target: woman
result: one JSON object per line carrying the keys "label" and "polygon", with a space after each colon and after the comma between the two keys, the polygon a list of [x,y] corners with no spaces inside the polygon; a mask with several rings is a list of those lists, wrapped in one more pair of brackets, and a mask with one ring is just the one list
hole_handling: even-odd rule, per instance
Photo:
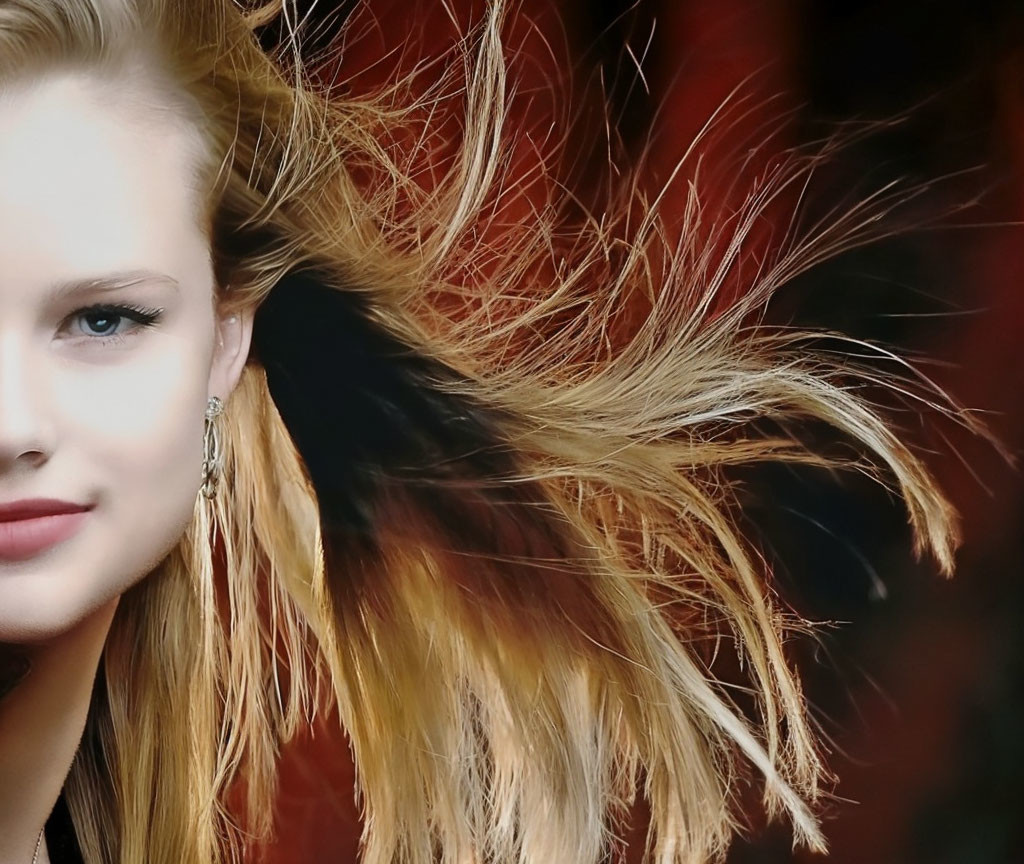
{"label": "woman", "polygon": [[[784,623],[754,556],[736,531],[725,467],[763,460],[838,465],[799,440],[798,423],[825,421],[858,447],[852,466],[882,472],[903,494],[920,543],[949,571],[956,535],[954,515],[922,465],[852,384],[858,369],[813,346],[814,335],[752,326],[773,289],[827,251],[868,240],[874,222],[857,212],[812,242],[792,238],[750,278],[740,255],[760,213],[810,172],[815,159],[792,159],[731,218],[698,224],[696,197],[679,247],[666,245],[655,207],[621,204],[621,217],[568,223],[553,191],[508,220],[506,89],[500,1],[462,44],[463,79],[449,71],[414,99],[407,79],[372,94],[343,95],[303,72],[294,38],[269,58],[254,34],[277,13],[220,0],[1,0],[0,5],[0,542],[0,639],[6,646],[6,695],[0,706],[0,862],[56,861],[42,827],[63,790],[85,862],[215,862],[246,854],[269,830],[278,745],[333,705],[351,741],[364,815],[363,862],[596,862],[618,845],[614,834],[638,793],[651,807],[651,861],[704,863],[722,854],[736,825],[737,770],[748,764],[762,774],[767,812],[788,814],[800,842],[825,847],[811,808],[824,772],[796,680],[783,652]],[[443,171],[416,174],[438,104],[452,105],[460,88],[464,119]],[[722,635],[733,635],[755,708],[744,712],[710,669]],[[722,287],[747,278],[734,297]]]}

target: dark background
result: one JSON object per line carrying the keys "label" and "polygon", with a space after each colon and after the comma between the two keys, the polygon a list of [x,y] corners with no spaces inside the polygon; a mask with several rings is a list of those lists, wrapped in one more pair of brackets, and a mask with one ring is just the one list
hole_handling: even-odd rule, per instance
{"label": "dark background", "polygon": [[[738,84],[755,96],[748,116],[732,131],[740,148],[784,114],[789,118],[776,141],[781,149],[871,120],[879,128],[839,152],[817,186],[821,202],[849,201],[892,178],[908,184],[936,181],[917,212],[934,214],[930,225],[841,256],[784,290],[772,314],[779,321],[815,324],[882,341],[931,360],[922,367],[969,408],[982,410],[1011,455],[1021,451],[1024,410],[1019,344],[1024,335],[1024,229],[1013,224],[1024,216],[1024,9],[1019,3],[678,0],[623,2],[524,0],[517,20],[528,78],[556,77],[571,94],[583,120],[599,114],[602,77],[623,154],[637,156],[649,144],[651,182],[663,177],[708,117]],[[830,479],[791,470],[760,470],[741,476],[751,531],[774,566],[783,598],[802,614],[825,623],[819,639],[794,645],[814,714],[827,738],[829,765],[840,779],[825,810],[825,830],[833,851],[828,859],[793,850],[786,826],[763,826],[753,814],[747,839],[736,842],[729,864],[828,860],[840,864],[989,864],[1024,862],[1024,734],[1024,654],[1020,475],[987,444],[910,413],[901,420],[963,514],[964,539],[954,580],[944,580],[931,563],[913,561],[904,513],[883,490],[855,478]],[[348,794],[352,770],[342,741],[326,729],[292,747],[286,757],[274,862],[354,861],[359,824]],[[455,33],[439,4],[373,0],[356,11],[361,23],[377,18],[341,57],[342,78],[351,73],[354,88],[395,67],[365,68],[411,36],[414,54],[442,50]],[[325,41],[352,8],[320,1],[311,20],[330,22],[317,41]],[[605,153],[583,150],[579,175],[586,182],[588,156],[598,168]],[[467,22],[481,3],[454,2]],[[626,45],[643,60],[644,82],[638,79]]]}

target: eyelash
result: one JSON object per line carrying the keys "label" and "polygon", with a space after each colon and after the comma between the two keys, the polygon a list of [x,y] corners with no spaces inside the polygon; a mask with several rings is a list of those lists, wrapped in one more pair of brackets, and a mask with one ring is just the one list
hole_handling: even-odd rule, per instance
{"label": "eyelash", "polygon": [[[139,325],[138,329],[150,327],[158,322],[165,309],[159,308],[150,308],[126,304],[96,304],[75,310],[67,320],[72,321],[87,316],[101,316],[109,318],[129,319]],[[88,342],[98,342],[104,345],[119,343],[125,340],[129,334],[121,333],[116,333],[109,335],[83,335]]]}

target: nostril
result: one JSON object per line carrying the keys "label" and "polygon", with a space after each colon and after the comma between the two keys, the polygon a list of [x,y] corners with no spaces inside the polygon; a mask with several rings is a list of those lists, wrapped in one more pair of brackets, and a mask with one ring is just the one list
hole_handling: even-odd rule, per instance
{"label": "nostril", "polygon": [[27,412],[17,416],[5,411],[4,406],[0,403],[0,464],[21,459],[33,462],[46,458],[46,455],[51,449],[45,429],[38,419]]}
{"label": "nostril", "polygon": [[45,463],[48,457],[47,452],[42,446],[14,446],[0,438],[0,474],[4,471],[6,466],[21,463],[36,467]]}

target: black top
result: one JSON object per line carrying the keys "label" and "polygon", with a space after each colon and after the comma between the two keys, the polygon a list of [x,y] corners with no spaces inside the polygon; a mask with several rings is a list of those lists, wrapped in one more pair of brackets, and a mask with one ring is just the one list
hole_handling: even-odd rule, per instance
{"label": "black top", "polygon": [[[44,827],[47,849],[54,864],[83,864],[83,860],[75,835],[67,803],[62,792]],[[0,646],[0,700],[15,688],[31,671],[31,662],[22,649],[5,644]]]}
{"label": "black top", "polygon": [[68,807],[63,793],[62,793],[45,825],[45,835],[47,847],[52,864],[83,864],[82,856],[75,835]]}

